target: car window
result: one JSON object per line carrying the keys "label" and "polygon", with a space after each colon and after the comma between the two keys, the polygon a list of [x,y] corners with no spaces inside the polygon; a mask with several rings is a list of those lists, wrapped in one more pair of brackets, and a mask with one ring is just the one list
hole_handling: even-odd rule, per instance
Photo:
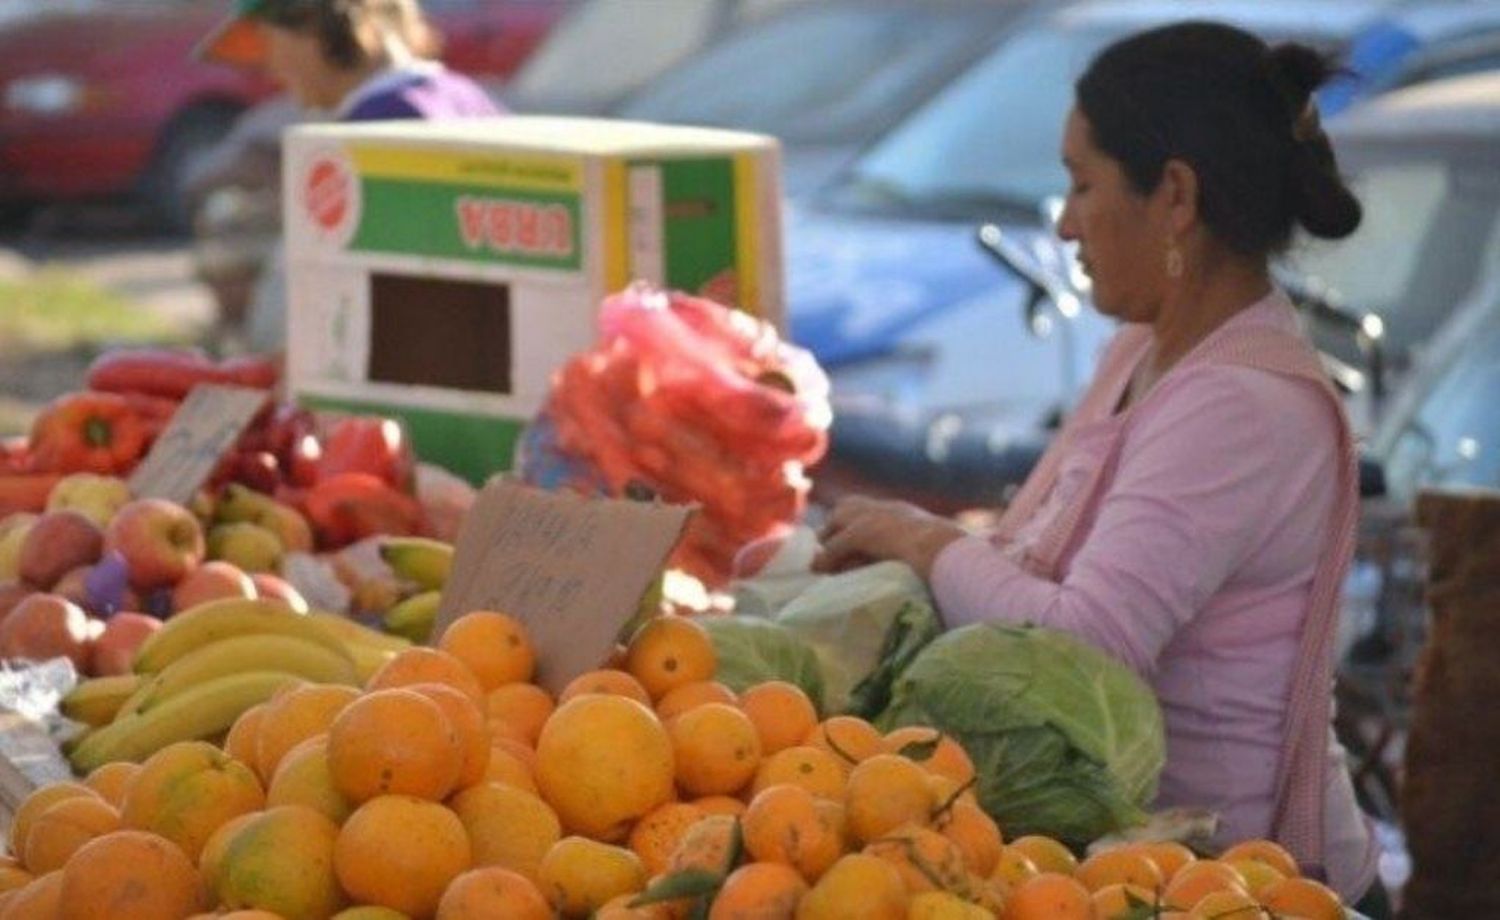
{"label": "car window", "polygon": [[1329,299],[1361,312],[1377,312],[1384,322],[1387,342],[1399,353],[1425,340],[1473,285],[1486,264],[1486,249],[1500,233],[1500,178],[1491,170],[1427,158],[1355,168],[1350,181],[1365,210],[1361,226],[1351,237],[1337,242],[1302,239],[1287,260],[1308,286],[1326,292]]}
{"label": "car window", "polygon": [[954,15],[935,8],[840,5],[796,11],[739,33],[643,89],[613,113],[625,118],[740,128],[768,133],[790,142],[837,141],[858,142],[883,114],[909,108],[938,74],[952,68],[994,18],[977,7],[971,15]]}
{"label": "car window", "polygon": [[701,47],[718,27],[726,9],[722,0],[594,0],[563,20],[522,69],[507,92],[507,100],[525,111],[547,111],[556,106],[572,111],[599,111]]}

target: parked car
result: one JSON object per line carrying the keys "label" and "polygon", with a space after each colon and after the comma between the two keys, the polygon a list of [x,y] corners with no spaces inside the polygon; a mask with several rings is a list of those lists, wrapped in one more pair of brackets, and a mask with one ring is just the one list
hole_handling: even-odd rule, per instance
{"label": "parked car", "polygon": [[822,184],[864,147],[938,90],[993,45],[1005,27],[1026,8],[1025,0],[947,0],[937,3],[914,0],[825,0],[819,3],[792,7],[741,29],[654,80],[610,110],[609,115],[625,119],[749,130],[772,135],[782,141],[784,188],[794,197]]}
{"label": "parked car", "polygon": [[1495,0],[1425,0],[1401,5],[1367,25],[1351,40],[1345,75],[1333,81],[1319,93],[1319,104],[1326,116],[1339,113],[1361,99],[1417,83],[1500,68],[1500,3]]}
{"label": "parked car", "polygon": [[562,20],[511,81],[503,95],[507,106],[519,113],[601,115],[666,70],[719,41],[742,26],[801,0],[673,0],[669,3],[634,0],[582,0]]}
{"label": "parked car", "polygon": [[[788,221],[788,305],[793,339],[815,352],[831,374],[838,411],[829,470],[864,489],[895,482],[908,489],[927,482],[933,500],[962,501],[977,479],[953,467],[962,457],[1010,476],[966,497],[975,503],[996,500],[1029,469],[1028,462],[1089,380],[1098,354],[1114,325],[1082,304],[1086,293],[1065,265],[1052,270],[1077,288],[1058,305],[976,243],[976,226],[993,221],[995,239],[1026,262],[1056,262],[1057,243],[1048,224],[1049,200],[1067,185],[1057,151],[1076,76],[1099,49],[1124,35],[1185,18],[1214,19],[1245,27],[1272,41],[1295,39],[1337,52],[1362,24],[1390,4],[1380,1],[1264,0],[1260,2],[1097,0],[1056,8],[1040,8],[982,59],[871,147],[827,187],[793,207]],[[906,469],[900,481],[881,471]]]}
{"label": "parked car", "polygon": [[[271,94],[274,88],[257,75],[195,60],[190,51],[224,14],[225,4],[188,0],[99,0],[89,3],[55,4],[41,12],[13,17],[0,31],[0,208],[18,209],[34,203],[133,195],[164,224],[183,229],[189,218],[180,183],[191,162],[226,133],[240,113]],[[424,4],[446,38],[445,57],[459,70],[500,79],[512,73],[563,10],[562,0],[429,0]]]}

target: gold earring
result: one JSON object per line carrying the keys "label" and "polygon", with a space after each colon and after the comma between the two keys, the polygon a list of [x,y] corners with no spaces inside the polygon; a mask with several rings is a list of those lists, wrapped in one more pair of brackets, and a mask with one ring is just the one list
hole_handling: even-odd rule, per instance
{"label": "gold earring", "polygon": [[1174,242],[1170,242],[1167,247],[1165,263],[1166,273],[1169,278],[1178,279],[1184,274],[1184,259],[1181,251]]}

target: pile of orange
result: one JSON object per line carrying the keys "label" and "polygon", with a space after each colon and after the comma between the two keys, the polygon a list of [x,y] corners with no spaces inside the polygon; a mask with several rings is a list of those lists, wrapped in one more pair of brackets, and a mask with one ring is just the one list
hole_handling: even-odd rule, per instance
{"label": "pile of orange", "polygon": [[299,684],[243,714],[219,747],[202,741],[171,745],[140,764],[109,764],[80,782],[38,789],[17,812],[10,838],[12,857],[0,864],[0,920],[126,917],[143,920],[217,916],[242,920],[543,920],[547,918],[765,920],[1000,918],[1004,920],[1112,920],[1154,905],[1159,916],[1343,918],[1336,896],[1298,875],[1296,864],[1274,844],[1255,840],[1207,861],[1174,844],[1135,844],[1077,860],[1063,845],[1042,836],[1006,841],[972,794],[974,767],[960,744],[927,728],[883,732],[857,717],[820,718],[808,697],[792,684],[768,681],[737,694],[714,680],[717,659],[705,630],[689,618],[664,616],[645,623],[621,655],[621,667],[582,674],[555,698],[531,682],[536,654],[520,623],[500,613],[478,611],[455,622],[436,648],[411,648],[391,659],[363,689]]}

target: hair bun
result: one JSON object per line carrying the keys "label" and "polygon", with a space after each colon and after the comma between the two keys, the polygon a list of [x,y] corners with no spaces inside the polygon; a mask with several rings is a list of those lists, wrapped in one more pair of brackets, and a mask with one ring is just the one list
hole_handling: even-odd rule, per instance
{"label": "hair bun", "polygon": [[1287,96],[1295,118],[1312,94],[1336,72],[1336,68],[1324,55],[1312,48],[1298,43],[1284,43],[1269,49],[1268,57],[1276,79]]}
{"label": "hair bun", "polygon": [[1326,135],[1320,133],[1315,139],[1297,144],[1292,178],[1296,219],[1312,235],[1328,239],[1339,239],[1351,235],[1358,227],[1362,218],[1362,206],[1338,172],[1332,150]]}

